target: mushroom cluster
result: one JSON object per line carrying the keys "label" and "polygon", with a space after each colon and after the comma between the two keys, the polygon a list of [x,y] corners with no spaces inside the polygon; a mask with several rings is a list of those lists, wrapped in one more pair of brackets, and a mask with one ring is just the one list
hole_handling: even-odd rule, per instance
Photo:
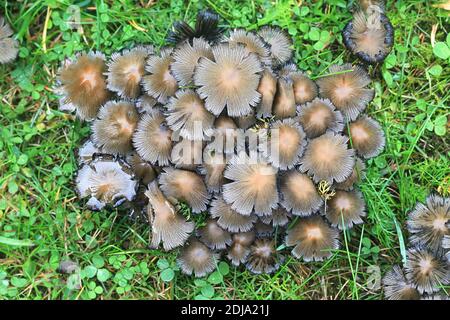
{"label": "mushroom cluster", "polygon": [[176,22],[167,40],[170,45],[159,50],[152,46],[141,46],[114,54],[107,60],[102,53],[81,53],[75,59],[66,61],[59,72],[59,88],[61,108],[75,111],[78,118],[90,123],[93,135],[78,151],[80,167],[76,180],[79,197],[87,199],[87,206],[94,210],[121,205],[134,214],[143,211],[151,230],[150,247],[168,249],[181,248],[177,261],[182,272],[200,277],[214,270],[218,258],[225,256],[236,266],[243,264],[253,273],[273,273],[284,261],[285,247],[289,247],[294,257],[308,261],[320,261],[330,257],[339,246],[340,231],[363,223],[366,212],[365,201],[357,186],[364,177],[364,160],[377,156],[383,149],[385,142],[384,134],[379,123],[364,113],[374,96],[374,90],[369,87],[371,79],[363,66],[348,64],[330,66],[329,73],[314,81],[310,75],[298,69],[293,60],[292,39],[278,27],[266,26],[255,32],[238,29],[227,32],[219,26],[219,15],[207,10],[199,13],[194,28],[183,22]]}
{"label": "mushroom cluster", "polygon": [[407,221],[407,228],[409,232],[409,242],[410,246],[407,251],[406,257],[406,261],[403,268],[395,264],[392,270],[388,271],[383,279],[385,298],[392,300],[448,299],[448,295],[442,292],[444,286],[450,284],[450,198],[444,198],[433,194],[427,197],[425,204],[419,202],[409,214]]}

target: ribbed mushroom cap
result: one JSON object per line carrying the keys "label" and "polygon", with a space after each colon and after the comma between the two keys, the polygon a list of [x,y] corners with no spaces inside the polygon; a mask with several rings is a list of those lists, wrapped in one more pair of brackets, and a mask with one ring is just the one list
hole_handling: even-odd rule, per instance
{"label": "ribbed mushroom cap", "polygon": [[148,95],[144,94],[137,99],[136,103],[136,107],[139,113],[150,113],[155,112],[158,101],[154,98]]}
{"label": "ribbed mushroom cap", "polygon": [[389,300],[420,300],[420,295],[416,288],[405,278],[402,268],[397,265],[394,265],[392,269],[386,273],[382,280],[384,291],[385,297]]}
{"label": "ribbed mushroom cap", "polygon": [[220,250],[224,249],[232,243],[231,234],[226,230],[219,225],[217,220],[213,219],[209,219],[206,221],[206,225],[198,230],[198,235],[200,240],[211,249],[216,250]]}
{"label": "ribbed mushroom cap", "polygon": [[217,224],[221,227],[231,232],[246,232],[252,230],[253,226],[257,219],[258,218],[254,215],[245,216],[240,214],[231,208],[231,206],[224,201],[222,196],[218,195],[211,203],[211,210],[210,208],[211,217],[217,218]]}
{"label": "ribbed mushroom cap", "polygon": [[324,98],[329,99],[338,110],[351,121],[355,120],[358,116],[367,106],[374,96],[374,89],[367,89],[366,87],[371,81],[367,72],[360,66],[353,66],[350,64],[345,64],[341,66],[337,65],[332,65],[329,69],[330,74],[317,80],[316,82],[319,87],[320,95]]}
{"label": "ribbed mushroom cap", "polygon": [[178,168],[190,170],[195,170],[202,162],[202,157],[203,141],[194,141],[186,139],[182,139],[182,140],[174,144],[171,154],[171,160],[177,169]]}
{"label": "ribbed mushroom cap", "polygon": [[139,120],[139,115],[133,103],[122,101],[110,101],[101,107],[96,120],[93,122],[92,127],[93,134],[92,136],[94,143],[107,153],[116,153],[125,154],[132,150],[132,137],[133,135]]}
{"label": "ribbed mushroom cap", "polygon": [[300,218],[294,226],[287,231],[286,242],[286,246],[295,246],[291,253],[297,258],[303,258],[304,261],[321,261],[332,256],[332,251],[339,248],[339,234],[338,230],[331,227],[319,216],[312,216],[305,218]]}
{"label": "ribbed mushroom cap", "polygon": [[163,48],[160,53],[160,55],[149,55],[145,69],[150,74],[143,77],[143,86],[146,93],[156,99],[161,103],[166,103],[169,97],[174,95],[178,87],[177,81],[171,73],[170,70],[170,66],[174,61],[172,54],[172,48]]}
{"label": "ribbed mushroom cap", "polygon": [[174,23],[172,29],[167,38],[167,42],[174,44],[180,43],[186,40],[192,41],[196,38],[203,38],[209,42],[213,42],[218,41],[221,37],[225,29],[219,26],[220,16],[216,12],[206,9],[198,12],[196,20],[195,28],[190,27],[185,21],[178,21]]}
{"label": "ribbed mushroom cap", "polygon": [[450,283],[450,276],[449,265],[446,259],[445,259],[441,250],[437,252],[433,253],[427,249],[419,248],[412,248],[407,251],[407,260],[405,266],[405,273],[407,280],[413,284],[421,294],[426,293],[431,294],[439,291],[441,286],[446,285]]}
{"label": "ribbed mushroom cap", "polygon": [[296,107],[294,94],[293,85],[292,81],[282,78],[278,78],[277,83],[277,90],[274,98],[273,107],[273,113],[276,119],[280,119],[292,117],[296,116]]}
{"label": "ribbed mushroom cap", "polygon": [[255,238],[255,231],[247,231],[249,232],[237,233],[232,236],[233,240],[232,244],[228,250],[227,258],[231,261],[233,265],[238,266],[242,263],[245,263],[250,252],[250,245],[254,242]]}
{"label": "ribbed mushroom cap", "polygon": [[270,45],[270,53],[272,60],[273,65],[280,65],[290,60],[293,54],[293,50],[291,49],[292,41],[290,37],[282,30],[280,28],[264,26],[258,31],[258,35],[267,43]]}
{"label": "ribbed mushroom cap", "polygon": [[78,163],[81,164],[89,164],[94,158],[96,154],[101,154],[102,150],[93,143],[91,139],[88,139],[78,150]]}
{"label": "ribbed mushroom cap", "polygon": [[250,248],[250,252],[247,259],[246,266],[248,270],[255,274],[259,274],[264,273],[269,274],[275,272],[280,266],[284,262],[284,257],[276,251],[275,241],[270,239],[256,239],[252,246]]}
{"label": "ribbed mushroom cap", "polygon": [[371,6],[365,10],[355,12],[352,20],[345,27],[342,34],[345,46],[354,54],[365,63],[373,64],[382,62],[392,49],[394,31],[392,25],[387,17],[382,13],[382,9],[378,6]]}
{"label": "ribbed mushroom cap", "polygon": [[266,135],[267,143],[262,143],[260,146],[260,150],[263,154],[273,166],[283,170],[291,169],[298,164],[303,153],[307,142],[305,133],[300,125],[293,118],[286,118],[288,119],[278,120],[272,124],[269,131],[270,135]]}
{"label": "ribbed mushroom cap", "polygon": [[179,133],[183,138],[191,140],[202,140],[212,134],[215,117],[205,108],[204,103],[198,95],[193,90],[179,90],[166,106],[167,112],[166,120],[170,128],[174,131],[179,131]]}
{"label": "ribbed mushroom cap", "polygon": [[103,54],[97,53],[84,53],[77,56],[73,61],[67,60],[59,71],[58,81],[60,85],[56,92],[61,95],[60,104],[61,110],[75,110],[78,117],[82,120],[91,120],[97,116],[98,111],[102,105],[108,101],[110,93],[107,89],[105,74],[106,70],[105,58]]}
{"label": "ribbed mushroom cap", "polygon": [[149,186],[149,190],[145,193],[149,200],[149,203],[147,209],[151,226],[151,248],[157,248],[162,241],[162,243],[164,250],[170,250],[176,247],[183,245],[189,237],[195,226],[193,222],[189,222],[179,213],[158,188],[157,181],[153,181]]}
{"label": "ribbed mushroom cap", "polygon": [[316,187],[312,180],[305,174],[303,174],[295,170],[292,170],[285,173],[281,176],[280,183],[281,205],[294,215],[303,216],[307,216],[316,212],[323,205],[323,201],[316,189]]}
{"label": "ribbed mushroom cap", "polygon": [[299,122],[302,126],[308,138],[315,138],[323,134],[329,130],[336,133],[341,133],[344,127],[342,114],[334,107],[330,100],[317,98],[312,101],[304,105],[298,107],[298,114]]}
{"label": "ribbed mushroom cap", "polygon": [[206,210],[209,199],[208,193],[205,185],[200,175],[194,172],[166,167],[160,175],[159,181],[161,186],[161,189],[168,198],[172,198],[177,200],[186,202],[192,209],[193,213],[199,213]]}
{"label": "ribbed mushroom cap", "polygon": [[142,119],[138,123],[138,125],[133,137],[133,144],[137,152],[145,161],[149,161],[151,164],[163,166],[169,164],[172,148],[172,132],[166,124],[164,116],[159,112],[151,112],[143,115]]}
{"label": "ribbed mushroom cap", "polygon": [[270,215],[264,216],[260,216],[259,219],[262,223],[273,226],[274,227],[283,226],[287,225],[291,216],[289,212],[285,209],[280,207],[278,208],[273,210],[272,214]]}
{"label": "ribbed mushroom cap", "polygon": [[257,107],[257,117],[272,117],[272,111],[273,103],[277,88],[277,79],[275,75],[269,67],[265,67],[262,72],[261,77],[257,90],[261,95],[261,100]]}
{"label": "ribbed mushroom cap", "polygon": [[216,193],[220,192],[222,185],[227,181],[223,175],[226,167],[226,157],[222,152],[218,152],[214,150],[212,145],[207,145],[203,151],[203,163],[200,167],[200,173],[204,176],[204,180],[208,190],[211,192]]}
{"label": "ribbed mushroom cap", "polygon": [[9,25],[1,15],[0,18],[0,63],[3,64],[8,63],[16,59],[19,50],[19,46],[18,41],[10,37],[13,35],[13,32]]}
{"label": "ribbed mushroom cap", "polygon": [[365,207],[365,203],[361,192],[356,190],[348,191],[337,190],[334,195],[327,203],[325,210],[325,215],[332,226],[337,227],[341,230],[354,227],[352,226],[354,225],[363,223],[362,217],[366,217]]}
{"label": "ribbed mushroom cap", "polygon": [[249,246],[245,246],[241,244],[233,242],[229,249],[228,250],[227,257],[231,262],[234,266],[238,266],[241,264],[245,263],[250,252],[250,248]]}
{"label": "ribbed mushroom cap", "polygon": [[[446,258],[449,263],[450,261],[450,235],[447,235],[443,237],[442,242],[442,248],[444,249]],[[450,223],[447,223],[447,228],[450,228]]]}
{"label": "ribbed mushroom cap", "polygon": [[318,88],[315,82],[309,78],[307,74],[303,72],[299,71],[298,72],[294,72],[289,75],[290,79],[292,80],[294,92],[295,101],[297,105],[304,104],[313,100],[318,96]]}
{"label": "ribbed mushroom cap", "polygon": [[191,238],[188,245],[183,248],[180,252],[177,258],[177,263],[183,273],[189,275],[193,274],[197,277],[202,277],[210,273],[214,270],[219,259],[219,255],[210,250],[208,247],[199,241]]}
{"label": "ribbed mushroom cap", "polygon": [[157,173],[153,166],[145,161],[134,151],[126,155],[126,161],[131,167],[136,177],[141,180],[143,184],[147,185],[151,182],[156,179]]}
{"label": "ribbed mushroom cap", "polygon": [[78,172],[76,179],[76,186],[78,194],[80,198],[85,198],[89,197],[87,204],[88,208],[92,210],[100,210],[109,204],[114,206],[118,206],[127,200],[130,201],[136,196],[137,181],[135,180],[130,168],[126,166],[123,162],[116,160],[109,156],[98,157],[89,164],[83,165]]}
{"label": "ribbed mushroom cap", "polygon": [[341,135],[330,132],[311,140],[307,146],[305,153],[301,161],[300,171],[307,172],[312,176],[314,181],[317,182],[324,180],[331,184],[334,181],[341,182],[348,178],[351,174],[355,163],[354,154],[354,149],[348,149],[347,143],[348,138]]}
{"label": "ribbed mushroom cap", "polygon": [[375,157],[381,153],[384,148],[385,144],[385,138],[384,133],[379,123],[371,118],[363,115],[349,125],[349,130],[351,138],[352,147],[356,150],[359,155],[365,158],[370,158]]}
{"label": "ribbed mushroom cap", "polygon": [[180,86],[185,86],[192,85],[193,81],[194,71],[198,64],[200,58],[205,57],[213,61],[213,56],[211,47],[208,42],[201,38],[195,38],[192,40],[192,44],[188,41],[186,41],[177,47],[174,51],[172,55],[174,61],[171,65],[172,74],[177,80]]}
{"label": "ribbed mushroom cap", "polygon": [[198,87],[197,91],[202,99],[205,99],[205,105],[208,110],[217,116],[226,108],[227,114],[234,117],[243,116],[249,114],[254,106],[258,104],[261,96],[257,91],[258,86],[262,69],[260,61],[255,54],[248,54],[244,47],[241,46],[233,48],[228,44],[223,43],[213,47],[214,61],[207,58],[202,58],[199,62],[194,74],[194,82]]}
{"label": "ribbed mushroom cap", "polygon": [[258,214],[270,214],[271,210],[276,208],[279,200],[276,180],[277,170],[270,165],[261,161],[252,161],[243,151],[233,157],[230,161],[225,171],[224,176],[232,182],[223,185],[223,195],[224,199],[227,203],[231,204],[233,209],[239,213],[245,215],[250,215],[253,211]]}
{"label": "ribbed mushroom cap", "polygon": [[131,50],[125,50],[121,53],[116,53],[112,54],[110,62],[108,63],[107,82],[107,86],[109,90],[118,93],[118,95],[124,98],[137,99],[141,91],[140,84],[145,72],[145,63],[148,56],[154,51],[152,46],[145,47],[139,46]]}
{"label": "ribbed mushroom cap", "polygon": [[353,189],[355,184],[357,184],[362,181],[365,177],[365,171],[366,167],[363,161],[358,157],[356,157],[355,165],[354,166],[351,175],[346,179],[343,182],[335,184],[335,188],[341,190],[348,191]]}
{"label": "ribbed mushroom cap", "polygon": [[450,198],[443,198],[436,195],[430,195],[426,200],[426,204],[418,203],[417,204],[413,211],[410,212],[407,221],[407,225],[410,236],[410,240],[413,245],[422,245],[433,250],[437,250],[441,245],[443,238],[450,235],[449,225],[450,217]]}
{"label": "ribbed mushroom cap", "polygon": [[257,55],[261,62],[265,65],[271,65],[270,49],[268,45],[263,41],[261,37],[254,33],[250,31],[249,32],[243,29],[237,29],[230,32],[229,36],[223,40],[229,43],[231,47],[235,47],[243,45],[248,54],[253,53]]}

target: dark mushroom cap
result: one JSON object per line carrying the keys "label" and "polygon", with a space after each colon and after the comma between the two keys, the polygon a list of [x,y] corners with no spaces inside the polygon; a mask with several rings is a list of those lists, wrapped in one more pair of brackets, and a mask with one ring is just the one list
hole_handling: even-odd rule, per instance
{"label": "dark mushroom cap", "polygon": [[291,214],[285,209],[280,207],[278,208],[273,210],[271,215],[264,216],[260,216],[259,218],[262,223],[273,226],[274,227],[282,226],[286,226],[290,220]]}
{"label": "dark mushroom cap", "polygon": [[294,94],[293,83],[291,80],[283,78],[278,78],[277,83],[277,90],[274,98],[273,107],[273,113],[276,119],[280,119],[292,117],[296,116],[296,109],[295,98]]}
{"label": "dark mushroom cap", "polygon": [[156,179],[157,172],[152,165],[142,159],[137,153],[133,151],[126,156],[126,161],[131,167],[137,178],[140,179],[143,184],[147,185],[151,182]]}
{"label": "dark mushroom cap", "polygon": [[405,277],[402,269],[398,265],[394,265],[392,269],[388,271],[382,280],[384,292],[385,297],[389,300],[420,300],[420,295],[419,293],[412,283],[409,282]]}

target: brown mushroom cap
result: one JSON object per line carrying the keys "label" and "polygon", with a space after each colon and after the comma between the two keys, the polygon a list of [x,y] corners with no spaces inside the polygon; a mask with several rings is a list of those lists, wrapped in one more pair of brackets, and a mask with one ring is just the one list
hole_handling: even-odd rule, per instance
{"label": "brown mushroom cap", "polygon": [[280,65],[285,63],[290,60],[293,54],[293,50],[291,49],[292,41],[290,37],[282,30],[280,28],[265,26],[258,31],[258,35],[267,43],[270,45],[270,52],[272,60],[272,65]]}
{"label": "brown mushroom cap", "polygon": [[140,84],[145,72],[145,63],[148,56],[154,52],[154,50],[152,46],[145,47],[139,46],[131,50],[125,50],[121,53],[115,53],[111,56],[111,60],[108,64],[107,81],[107,85],[108,89],[119,94],[120,97],[135,99],[139,96],[141,91]]}
{"label": "brown mushroom cap", "polygon": [[221,227],[231,232],[246,232],[252,229],[254,224],[257,219],[255,215],[245,216],[238,213],[232,209],[230,205],[225,202],[221,196],[217,196],[211,203],[211,210],[210,208],[211,217],[217,218],[217,224]]}
{"label": "brown mushroom cap", "polygon": [[166,103],[169,97],[174,96],[174,95],[178,88],[178,84],[176,79],[171,73],[170,66],[174,61],[172,54],[172,48],[163,48],[159,55],[149,55],[145,69],[149,74],[143,77],[143,86],[146,93],[156,99],[161,103]]}
{"label": "brown mushroom cap", "polygon": [[61,86],[56,90],[62,97],[60,101],[60,108],[64,110],[75,110],[78,117],[82,120],[91,120],[95,118],[101,106],[109,100],[110,93],[107,89],[106,79],[104,75],[106,69],[105,58],[103,54],[97,53],[91,53],[87,54],[83,53],[76,57],[74,61],[67,61],[63,66],[59,72],[58,80]]}
{"label": "brown mushroom cap", "polygon": [[366,216],[365,207],[365,203],[361,192],[356,190],[348,191],[337,190],[335,194],[327,203],[325,210],[325,215],[331,225],[342,230],[353,227],[353,225],[360,224],[364,222],[361,218]]}
{"label": "brown mushroom cap", "polygon": [[445,198],[435,195],[430,195],[426,200],[426,204],[418,203],[417,204],[413,211],[410,212],[408,217],[407,224],[408,230],[410,234],[410,241],[414,246],[422,245],[433,250],[438,250],[445,236],[450,236],[449,224],[450,218],[450,198]]}
{"label": "brown mushroom cap", "polygon": [[270,65],[271,61],[270,54],[270,50],[266,43],[257,35],[255,33],[246,31],[243,29],[237,29],[230,32],[229,36],[225,38],[225,41],[229,43],[231,47],[235,47],[241,45],[243,45],[248,54],[252,53],[256,54],[262,63],[266,65]]}
{"label": "brown mushroom cap", "polygon": [[366,167],[363,161],[358,157],[356,157],[355,166],[354,164],[353,170],[350,176],[342,182],[341,183],[337,183],[335,184],[335,188],[340,190],[349,191],[353,189],[355,184],[356,184],[362,181],[365,177],[365,171]]}
{"label": "brown mushroom cap", "polygon": [[330,74],[321,78],[316,81],[319,87],[319,91],[321,96],[330,100],[333,104],[344,116],[352,121],[356,119],[361,112],[365,109],[374,96],[374,89],[367,89],[366,87],[371,81],[367,72],[360,66],[353,66],[350,64],[345,64],[341,66],[333,65],[329,68]]}
{"label": "brown mushroom cap", "polygon": [[384,292],[386,298],[390,300],[417,300],[421,297],[419,293],[410,282],[406,279],[402,270],[397,264],[391,270],[386,273],[382,280],[383,284]]}
{"label": "brown mushroom cap", "polygon": [[347,143],[349,139],[344,136],[330,132],[316,138],[311,140],[307,146],[301,162],[300,170],[304,172],[308,172],[316,183],[323,180],[331,183],[334,181],[341,182],[348,178],[351,175],[355,162],[353,149],[348,149]]}
{"label": "brown mushroom cap", "polygon": [[378,156],[384,148],[385,144],[385,138],[383,130],[378,122],[364,115],[355,121],[350,123],[349,130],[351,138],[351,142],[352,146],[357,152],[361,156],[365,158],[370,158]]}
{"label": "brown mushroom cap", "polygon": [[338,240],[339,234],[337,230],[331,227],[319,216],[311,216],[313,217],[302,218],[298,219],[297,223],[287,231],[286,242],[286,246],[295,246],[291,253],[297,258],[303,258],[304,261],[321,261],[332,256],[332,250],[339,249],[339,242]]}
{"label": "brown mushroom cap", "polygon": [[329,130],[336,133],[341,133],[344,127],[342,114],[333,106],[330,100],[317,98],[306,104],[298,107],[298,116],[299,122],[302,126],[308,138],[315,138],[323,134]]}
{"label": "brown mushroom cap", "polygon": [[217,261],[219,260],[219,256],[211,251],[208,247],[199,241],[195,239],[189,240],[189,244],[182,249],[177,259],[177,263],[183,273],[189,275],[193,274],[197,277],[202,277],[210,273],[215,269]]}
{"label": "brown mushroom cap", "polygon": [[226,249],[225,248],[232,243],[232,239],[230,233],[219,225],[217,219],[208,219],[205,226],[199,229],[198,232],[199,239],[211,249],[216,250]]}
{"label": "brown mushroom cap", "polygon": [[205,100],[205,108],[218,117],[226,107],[227,114],[234,117],[243,116],[249,114],[254,106],[258,104],[260,100],[260,95],[257,91],[258,86],[262,69],[259,59],[256,54],[248,54],[244,47],[239,46],[233,49],[229,44],[224,43],[213,47],[214,61],[207,58],[201,59],[195,71],[194,78],[195,85],[198,86],[197,91],[201,98]]}
{"label": "brown mushroom cap", "polygon": [[284,262],[284,257],[276,251],[275,242],[274,240],[266,239],[256,239],[252,246],[250,248],[250,252],[248,256],[246,265],[247,269],[253,273],[258,274],[264,273],[269,274],[275,272],[280,266]]}
{"label": "brown mushroom cap", "polygon": [[164,117],[160,112],[156,111],[157,112],[145,113],[139,122],[136,130],[133,136],[133,144],[137,152],[145,161],[149,161],[151,164],[163,166],[168,165],[170,160],[172,148],[172,131],[167,125]]}
{"label": "brown mushroom cap", "polygon": [[125,154],[132,150],[132,137],[136,128],[139,119],[139,115],[134,105],[134,104],[124,101],[110,101],[101,108],[96,119],[93,123],[92,127],[93,135],[92,135],[94,143],[100,147],[105,153],[116,153]]}

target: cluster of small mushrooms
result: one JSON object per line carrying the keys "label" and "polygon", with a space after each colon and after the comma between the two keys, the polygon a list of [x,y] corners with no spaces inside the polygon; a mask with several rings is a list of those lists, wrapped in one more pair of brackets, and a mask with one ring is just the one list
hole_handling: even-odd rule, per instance
{"label": "cluster of small mushrooms", "polygon": [[[329,73],[314,80],[293,63],[292,39],[278,27],[265,26],[254,32],[238,29],[227,32],[219,24],[219,15],[206,9],[198,13],[195,28],[182,21],[175,23],[167,39],[169,46],[158,49],[145,45],[113,54],[108,61],[102,53],[82,53],[62,65],[58,78],[61,109],[75,111],[78,118],[90,123],[92,135],[77,152],[80,168],[75,181],[80,198],[86,198],[89,209],[96,210],[121,205],[133,214],[144,212],[151,229],[150,247],[168,250],[181,247],[177,261],[183,273],[200,277],[212,272],[221,256],[226,256],[235,267],[243,264],[253,273],[273,273],[283,261],[285,247],[292,247],[292,256],[307,261],[320,261],[330,257],[339,246],[340,231],[362,223],[366,213],[364,197],[356,185],[364,178],[365,160],[376,156],[383,150],[385,139],[380,124],[363,113],[374,96],[374,90],[369,87],[371,80],[364,66],[348,64],[329,66]],[[380,62],[392,48],[392,28],[380,10],[362,9],[345,29],[346,45],[367,64]],[[372,31],[373,11],[382,24],[377,34]],[[379,40],[377,51],[372,47]]]}
{"label": "cluster of small mushrooms", "polygon": [[409,233],[409,242],[410,246],[407,251],[405,264],[403,268],[396,265],[383,277],[384,292],[387,299],[396,300],[407,300],[428,299],[437,300],[448,299],[448,294],[444,293],[443,286],[450,284],[450,197],[445,198],[435,195],[431,195],[427,197],[425,204],[419,202],[409,214],[407,221],[407,226]]}

